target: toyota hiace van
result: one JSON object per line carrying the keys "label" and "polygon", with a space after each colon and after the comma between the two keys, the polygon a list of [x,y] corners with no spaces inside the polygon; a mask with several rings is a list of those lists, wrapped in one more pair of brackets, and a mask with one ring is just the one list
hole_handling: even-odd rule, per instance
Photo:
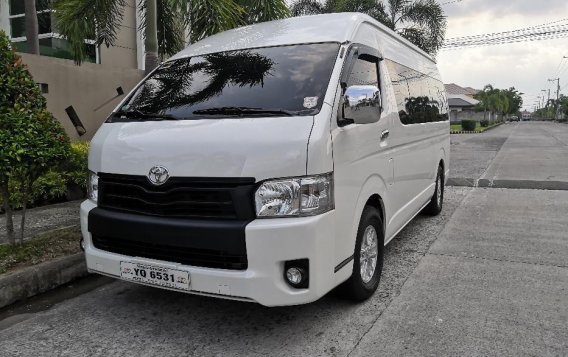
{"label": "toyota hiace van", "polygon": [[193,44],[169,59],[142,80],[113,111],[92,140],[89,158],[89,197],[81,206],[83,243],[88,271],[134,282],[184,292],[260,303],[269,306],[302,304],[315,301],[337,287],[353,299],[362,300],[371,296],[379,284],[383,261],[383,248],[420,211],[435,215],[441,211],[449,163],[449,126],[446,93],[433,58],[367,15],[346,13],[289,18],[225,31]]}

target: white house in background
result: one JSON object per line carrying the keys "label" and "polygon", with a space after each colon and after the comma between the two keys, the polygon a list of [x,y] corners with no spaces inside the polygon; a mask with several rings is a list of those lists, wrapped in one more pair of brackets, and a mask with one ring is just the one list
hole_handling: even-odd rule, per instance
{"label": "white house in background", "polygon": [[464,88],[454,83],[450,84],[445,84],[450,112],[450,118],[451,122],[460,122],[463,120],[468,120],[472,119],[478,121],[483,119],[483,113],[476,112],[475,107],[480,102],[473,97],[479,91],[469,87]]}
{"label": "white house in background", "polygon": [[479,101],[468,96],[463,94],[448,94],[448,103],[450,111],[450,118],[451,122],[460,122],[461,120],[470,119],[479,120],[483,119],[483,112],[479,117],[479,113],[475,112],[475,108]]}

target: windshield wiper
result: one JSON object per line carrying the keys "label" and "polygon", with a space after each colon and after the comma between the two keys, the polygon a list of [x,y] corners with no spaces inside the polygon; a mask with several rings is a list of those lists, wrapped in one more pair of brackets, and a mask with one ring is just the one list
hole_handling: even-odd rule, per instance
{"label": "windshield wiper", "polygon": [[167,114],[151,113],[146,112],[136,109],[131,109],[126,111],[122,110],[115,113],[115,117],[138,118],[150,119],[159,120],[175,120],[180,119],[172,115]]}
{"label": "windshield wiper", "polygon": [[227,115],[238,116],[254,114],[255,115],[260,115],[283,116],[291,116],[298,115],[298,112],[291,111],[280,109],[265,109],[261,108],[241,107],[218,107],[214,108],[203,109],[194,111],[193,110],[193,114],[202,115]]}

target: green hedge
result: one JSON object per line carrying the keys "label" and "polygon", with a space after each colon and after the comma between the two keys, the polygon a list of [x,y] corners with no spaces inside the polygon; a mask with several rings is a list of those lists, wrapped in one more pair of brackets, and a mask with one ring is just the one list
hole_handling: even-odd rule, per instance
{"label": "green hedge", "polygon": [[489,120],[481,120],[480,122],[480,126],[483,127],[488,127],[489,125]]}
{"label": "green hedge", "polygon": [[[65,201],[66,201],[68,192],[72,189],[75,191],[80,190],[84,196],[86,195],[87,173],[87,162],[89,146],[89,142],[77,142],[71,144],[71,154],[69,160],[60,167],[53,168],[43,175],[39,177],[32,187],[31,194],[31,203],[30,207]],[[10,184],[12,194],[10,198],[15,208],[22,208],[22,199],[18,183],[11,179]],[[0,206],[2,202],[0,197]]]}
{"label": "green hedge", "polygon": [[478,123],[474,120],[462,120],[461,125],[463,130],[466,131],[475,131],[477,124]]}

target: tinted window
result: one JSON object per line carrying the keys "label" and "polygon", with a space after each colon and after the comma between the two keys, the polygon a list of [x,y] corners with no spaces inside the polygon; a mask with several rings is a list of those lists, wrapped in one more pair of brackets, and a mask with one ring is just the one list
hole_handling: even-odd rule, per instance
{"label": "tinted window", "polygon": [[354,119],[353,116],[358,117],[357,121],[362,123],[365,122],[371,123],[377,121],[380,116],[381,109],[380,106],[380,95],[378,77],[378,58],[367,55],[362,55],[355,59],[350,73],[348,77],[342,105],[343,117],[347,119]]}
{"label": "tinted window", "polygon": [[25,13],[25,9],[24,2],[23,0],[10,0],[9,4],[10,6],[10,15],[14,15],[23,14]]}
{"label": "tinted window", "polygon": [[[10,15],[15,15],[24,14],[25,12],[25,4],[24,0],[9,0]],[[50,1],[48,0],[36,0],[36,11],[41,11],[49,9]]]}
{"label": "tinted window", "polygon": [[[108,120],[112,121],[151,120],[151,116],[136,117],[136,113],[155,113],[175,119],[193,119],[212,118],[225,115],[230,116],[265,116],[271,113],[236,113],[237,109],[273,110],[276,116],[278,111],[285,111],[291,115],[314,115],[320,110],[339,48],[339,44],[333,43],[318,44],[284,46],[224,52],[166,62],[136,90],[119,112]],[[224,114],[219,109],[234,109]],[[125,118],[125,113],[134,113]]]}
{"label": "tinted window", "polygon": [[441,81],[435,79],[427,74],[424,74],[392,61],[386,59],[386,63],[390,73],[400,119],[402,123],[406,125],[411,124],[444,121],[448,120],[447,103],[444,86]]}
{"label": "tinted window", "polygon": [[[10,18],[11,32],[11,37],[15,38],[22,37],[26,37],[25,28],[25,16]],[[47,12],[37,14],[38,22],[38,34],[52,33],[51,22],[51,13]]]}
{"label": "tinted window", "polygon": [[347,86],[360,85],[370,85],[378,87],[378,80],[377,61],[375,57],[369,56],[360,56],[359,58],[355,59],[353,67],[347,80]]}

